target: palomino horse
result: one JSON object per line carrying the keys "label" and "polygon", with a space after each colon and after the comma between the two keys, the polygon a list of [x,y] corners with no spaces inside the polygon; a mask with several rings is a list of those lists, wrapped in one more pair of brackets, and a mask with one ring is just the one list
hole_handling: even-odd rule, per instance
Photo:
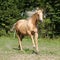
{"label": "palomino horse", "polygon": [[[16,31],[18,39],[19,47],[22,50],[24,49],[22,48],[22,43],[21,44],[23,36],[28,35],[31,37],[32,40],[32,43],[34,48],[35,47],[37,52],[40,51],[38,50],[38,29],[37,29],[37,23],[39,19],[41,22],[43,22],[43,12],[41,8],[40,10],[38,9],[38,10],[36,10],[36,12],[29,19],[23,19],[16,22],[13,26],[13,27]],[[35,37],[33,38],[33,37]],[[34,38],[36,38],[34,39]]]}

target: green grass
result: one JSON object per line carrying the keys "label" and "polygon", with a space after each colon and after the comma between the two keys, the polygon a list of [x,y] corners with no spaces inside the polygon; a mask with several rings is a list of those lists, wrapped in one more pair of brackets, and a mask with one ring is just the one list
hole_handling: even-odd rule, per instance
{"label": "green grass", "polygon": [[[60,39],[55,39],[51,40],[53,39],[42,38],[37,39],[39,40],[39,48],[40,52],[39,50],[40,54],[53,54],[60,55]],[[19,51],[18,48],[18,39],[17,38],[9,37],[2,36],[1,38],[0,36],[0,53],[4,54],[7,53],[5,54],[12,53],[21,53],[20,49]],[[24,38],[22,42],[23,47],[25,52],[28,54],[33,52],[32,43],[30,38]]]}
{"label": "green grass", "polygon": [[[7,36],[9,37],[3,36],[1,36],[0,39],[0,56],[2,59],[1,55],[4,56],[10,55],[13,54],[13,55],[18,54],[36,54],[32,52],[34,51],[32,50],[36,51],[35,50],[34,48],[33,50],[32,43],[30,38],[24,38],[22,42],[23,47],[24,51],[25,52],[20,51],[18,48],[18,39],[16,38],[11,37]],[[40,38],[38,39],[39,47],[39,54],[42,55],[47,55],[60,56],[60,38],[54,39],[44,38]],[[4,59],[3,58],[3,60],[4,60]]]}

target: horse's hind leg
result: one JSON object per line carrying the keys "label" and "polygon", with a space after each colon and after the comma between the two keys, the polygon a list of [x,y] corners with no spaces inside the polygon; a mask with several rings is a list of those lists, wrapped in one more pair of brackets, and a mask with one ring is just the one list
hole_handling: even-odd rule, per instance
{"label": "horse's hind leg", "polygon": [[[22,40],[24,37],[25,36],[21,34],[20,37],[21,43],[22,41]],[[20,48],[21,50],[20,43],[18,47],[20,51]]]}
{"label": "horse's hind leg", "polygon": [[17,34],[19,46],[19,48],[22,52],[23,51],[22,46],[22,40],[21,35]]}

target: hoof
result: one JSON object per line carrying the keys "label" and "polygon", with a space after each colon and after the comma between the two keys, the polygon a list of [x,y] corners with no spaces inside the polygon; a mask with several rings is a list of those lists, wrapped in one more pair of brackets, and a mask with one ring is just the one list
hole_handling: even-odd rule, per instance
{"label": "hoof", "polygon": [[33,53],[37,55],[39,55],[39,52],[34,51],[31,53]]}
{"label": "hoof", "polygon": [[39,55],[39,52],[35,52],[35,54]]}
{"label": "hoof", "polygon": [[23,51],[22,49],[21,52],[25,53],[24,49]]}
{"label": "hoof", "polygon": [[35,46],[32,47],[35,49]]}
{"label": "hoof", "polygon": [[18,47],[20,51],[20,44]]}
{"label": "hoof", "polygon": [[37,50],[36,53],[37,54],[39,55],[39,50]]}

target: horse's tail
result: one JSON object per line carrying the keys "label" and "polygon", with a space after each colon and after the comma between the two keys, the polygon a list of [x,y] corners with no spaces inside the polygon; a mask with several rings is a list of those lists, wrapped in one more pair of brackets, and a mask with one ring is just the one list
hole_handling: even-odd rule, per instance
{"label": "horse's tail", "polygon": [[16,22],[11,29],[10,30],[10,31],[14,31],[15,29]]}

